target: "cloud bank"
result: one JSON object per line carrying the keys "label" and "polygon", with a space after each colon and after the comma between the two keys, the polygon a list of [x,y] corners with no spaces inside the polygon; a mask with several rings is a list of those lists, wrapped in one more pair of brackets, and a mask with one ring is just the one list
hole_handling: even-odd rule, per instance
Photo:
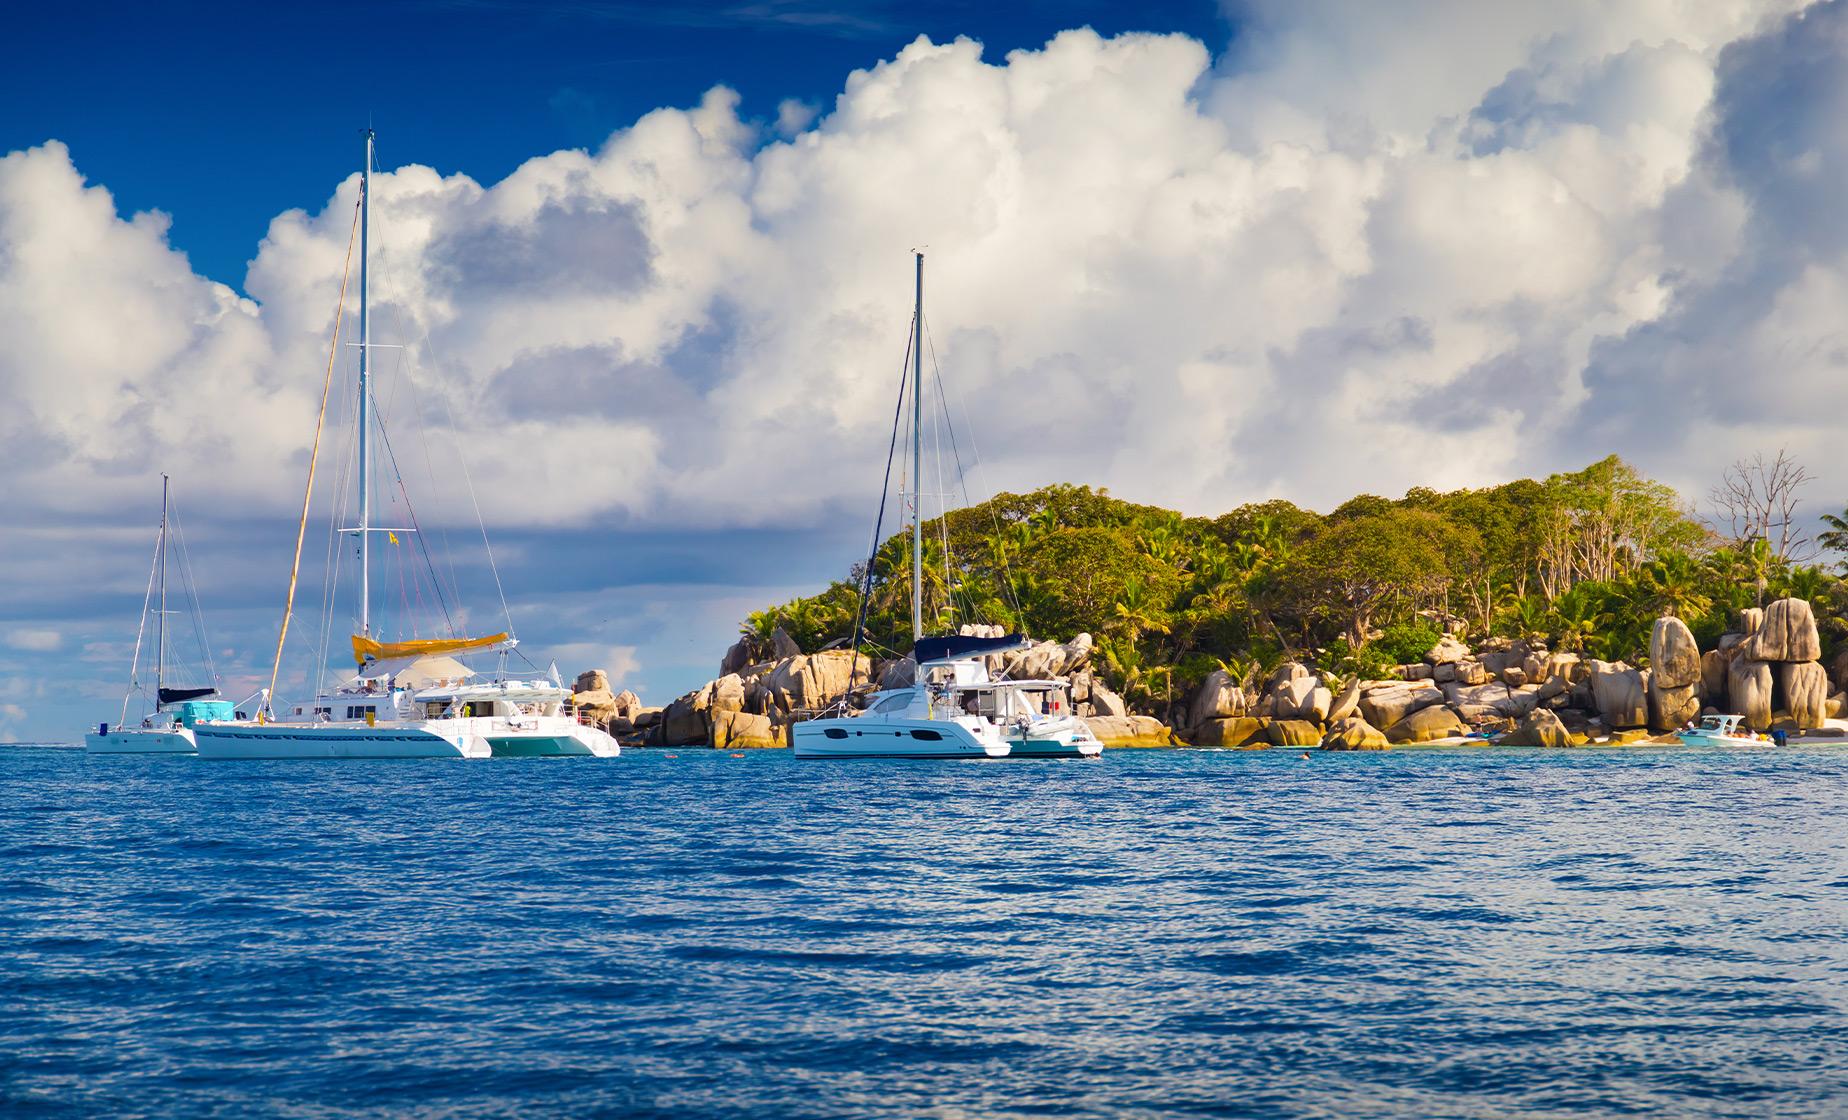
{"label": "cloud bank", "polygon": [[[1848,285],[1848,220],[1834,198],[1848,168],[1848,8],[1788,0],[1374,5],[1256,1],[1232,9],[1239,36],[1222,54],[1186,37],[1063,32],[1040,49],[988,60],[976,42],[917,43],[848,79],[831,106],[744,108],[728,90],[648,114],[595,150],[544,153],[492,186],[412,165],[376,178],[377,334],[408,347],[381,379],[388,412],[460,431],[490,524],[569,533],[640,527],[696,530],[801,525],[868,505],[910,314],[910,248],[926,246],[932,342],[996,489],[1072,480],[1205,514],[1275,495],[1322,507],[1356,492],[1461,486],[1576,465],[1615,451],[1697,494],[1737,452],[1787,445],[1819,472],[1826,501],[1848,494],[1848,474],[1829,460],[1848,344],[1836,323]],[[15,522],[82,526],[120,513],[158,468],[187,479],[195,506],[287,517],[299,489],[358,182],[346,176],[320,211],[280,214],[252,259],[242,292],[194,274],[157,213],[124,217],[56,140],[0,159],[0,458],[14,483],[0,499]]]}

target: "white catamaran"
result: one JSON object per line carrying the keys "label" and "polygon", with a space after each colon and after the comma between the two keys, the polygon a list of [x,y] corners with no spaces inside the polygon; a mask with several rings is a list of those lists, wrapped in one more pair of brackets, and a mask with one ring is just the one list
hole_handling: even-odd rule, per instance
{"label": "white catamaran", "polygon": [[[852,712],[843,699],[837,713],[791,725],[791,747],[797,759],[902,758],[906,759],[1093,758],[1101,753],[1101,744],[1071,708],[1067,683],[1059,680],[1005,680],[991,677],[988,659],[1029,645],[1023,635],[925,637],[923,609],[922,452],[923,374],[923,253],[916,253],[916,296],[911,344],[912,481],[911,606],[915,679],[909,686],[874,693],[865,711]],[[873,567],[869,561],[862,602],[868,592]]]}
{"label": "white catamaran", "polygon": [[[359,247],[359,356],[357,422],[358,525],[338,531],[358,538],[358,631],[351,640],[355,673],[310,702],[293,705],[282,719],[266,710],[255,723],[200,724],[195,730],[198,754],[206,758],[396,758],[522,756],[616,756],[621,748],[603,728],[583,723],[571,712],[570,693],[554,674],[524,679],[476,673],[453,655],[511,651],[517,643],[508,631],[485,637],[383,641],[372,632],[369,545],[373,534],[414,531],[373,525],[370,490],[372,402],[368,290],[368,253],[374,137],[368,128],[356,219]],[[279,664],[296,586],[293,575],[277,653]],[[313,458],[311,454],[308,494],[313,492]],[[302,537],[298,529],[297,570]]]}
{"label": "white catamaran", "polygon": [[[87,752],[95,754],[143,754],[188,755],[196,753],[195,728],[204,721],[229,721],[235,716],[232,703],[216,698],[218,690],[198,613],[196,595],[191,596],[206,676],[214,681],[207,686],[169,687],[167,678],[168,642],[168,574],[170,503],[168,476],[162,475],[162,509],[155,556],[131,662],[131,680],[117,725],[101,724],[84,738]],[[150,614],[155,618],[154,709],[135,727],[127,727],[129,703],[141,689],[139,681],[141,647]],[[191,587],[189,578],[182,585]]]}

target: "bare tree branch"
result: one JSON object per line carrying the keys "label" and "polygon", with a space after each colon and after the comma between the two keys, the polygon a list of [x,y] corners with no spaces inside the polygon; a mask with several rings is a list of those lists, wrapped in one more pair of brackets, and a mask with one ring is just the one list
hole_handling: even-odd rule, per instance
{"label": "bare tree branch", "polygon": [[1814,479],[1808,470],[1781,448],[1769,462],[1761,452],[1748,459],[1740,459],[1727,468],[1720,483],[1711,489],[1709,499],[1716,516],[1708,522],[1719,532],[1723,522],[1726,534],[1740,545],[1765,540],[1780,560],[1799,561],[1814,555],[1814,547],[1796,518],[1800,491]]}

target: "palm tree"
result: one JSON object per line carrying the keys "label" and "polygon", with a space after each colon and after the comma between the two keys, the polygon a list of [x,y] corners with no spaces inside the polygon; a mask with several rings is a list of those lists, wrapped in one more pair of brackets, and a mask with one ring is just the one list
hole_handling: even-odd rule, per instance
{"label": "palm tree", "polygon": [[1115,624],[1125,635],[1128,642],[1133,645],[1144,632],[1170,633],[1170,626],[1159,606],[1147,592],[1142,580],[1132,577],[1126,580],[1114,608]]}
{"label": "palm tree", "polygon": [[1592,581],[1582,581],[1556,599],[1551,606],[1549,622],[1563,649],[1572,652],[1583,651],[1589,639],[1596,635],[1600,623],[1604,616],[1603,588]]}
{"label": "palm tree", "polygon": [[[1830,528],[1816,536],[1816,543],[1824,550],[1839,553],[1848,553],[1848,508],[1841,515],[1823,514],[1820,520]],[[1848,566],[1848,561],[1843,562]]]}
{"label": "palm tree", "polygon": [[1812,565],[1793,568],[1786,572],[1778,582],[1780,591],[1786,596],[1813,602],[1823,599],[1831,588],[1841,581],[1818,565]]}
{"label": "palm tree", "polygon": [[1651,610],[1656,616],[1669,615],[1685,619],[1702,615],[1712,606],[1712,598],[1705,593],[1703,574],[1699,562],[1685,552],[1669,550],[1639,569],[1638,583]]}
{"label": "palm tree", "polygon": [[1516,631],[1515,636],[1521,640],[1530,640],[1545,633],[1548,620],[1548,607],[1543,596],[1536,592],[1509,600],[1503,607],[1502,612],[1506,625]]}

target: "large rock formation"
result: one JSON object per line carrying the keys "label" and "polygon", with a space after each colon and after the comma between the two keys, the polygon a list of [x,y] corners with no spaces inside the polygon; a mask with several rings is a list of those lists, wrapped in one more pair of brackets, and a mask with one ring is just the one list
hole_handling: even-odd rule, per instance
{"label": "large rock formation", "polygon": [[1548,655],[1545,660],[1542,673],[1543,679],[1556,679],[1568,688],[1583,681],[1588,671],[1586,663],[1576,653],[1556,652]]}
{"label": "large rock formation", "polygon": [[1207,675],[1191,701],[1188,714],[1188,728],[1196,728],[1213,719],[1242,716],[1248,711],[1249,702],[1237,680],[1226,670],[1214,670]]}
{"label": "large rock formation", "polygon": [[1315,723],[1298,719],[1278,719],[1271,722],[1265,730],[1266,735],[1272,745],[1286,747],[1317,746],[1321,741],[1323,735]]}
{"label": "large rock formation", "polygon": [[701,745],[710,741],[712,724],[709,716],[711,696],[711,684],[678,698],[666,706],[650,740],[660,745],[671,746]]}
{"label": "large rock formation", "polygon": [[1319,723],[1326,720],[1332,703],[1332,696],[1327,688],[1322,687],[1318,678],[1311,676],[1300,676],[1284,680],[1269,697],[1269,711],[1263,711],[1261,705],[1260,712],[1279,720],[1305,720]]}
{"label": "large rock formation", "polygon": [[715,709],[711,713],[710,746],[721,749],[766,748],[781,747],[783,743],[779,730],[767,716],[742,711]]}
{"label": "large rock formation", "polygon": [[1366,721],[1377,727],[1390,727],[1420,709],[1443,703],[1445,698],[1442,691],[1428,684],[1417,682],[1363,690],[1359,705],[1359,712]]}
{"label": "large rock formation", "polygon": [[1713,650],[1702,655],[1701,666],[1702,671],[1701,694],[1708,703],[1722,708],[1726,705],[1728,696],[1727,681],[1731,658],[1722,650]]}
{"label": "large rock formation", "polygon": [[772,657],[777,660],[785,660],[801,656],[802,649],[780,624],[773,632],[770,639],[771,653]]}
{"label": "large rock formation", "polygon": [[1652,629],[1650,647],[1651,668],[1648,677],[1648,727],[1658,731],[1675,730],[1699,715],[1701,705],[1700,692],[1703,682],[1703,661],[1694,637],[1683,621],[1671,615],[1656,619]]}
{"label": "large rock formation", "polygon": [[1649,650],[1652,683],[1655,687],[1676,688],[1695,684],[1701,679],[1701,657],[1697,642],[1685,623],[1672,615],[1655,619],[1652,629]]}
{"label": "large rock formation", "polygon": [[1125,717],[1093,717],[1086,720],[1092,734],[1106,746],[1130,747],[1165,746],[1174,744],[1173,734],[1167,726],[1151,716],[1132,715]]}
{"label": "large rock formation", "polygon": [[1827,674],[1820,664],[1813,661],[1780,664],[1778,668],[1779,682],[1789,716],[1799,729],[1813,729],[1823,726],[1829,696]]}
{"label": "large rock formation", "polygon": [[1764,731],[1769,729],[1772,716],[1772,673],[1768,663],[1738,656],[1730,663],[1727,690],[1733,712],[1742,716],[1746,725],[1753,730]]}
{"label": "large rock formation", "polygon": [[1087,702],[1091,710],[1090,715],[1123,717],[1129,714],[1127,706],[1121,697],[1094,679],[1090,686]]}
{"label": "large rock formation", "polygon": [[746,685],[741,677],[734,673],[725,675],[712,683],[709,707],[716,710],[739,712],[745,710],[746,702]]}
{"label": "large rock formation", "polygon": [[1386,729],[1386,738],[1393,743],[1419,743],[1466,735],[1470,730],[1449,707],[1431,706],[1414,711]]}
{"label": "large rock formation", "polygon": [[1542,708],[1529,712],[1513,730],[1497,741],[1502,745],[1552,748],[1571,746],[1571,735],[1557,715],[1550,710]]}
{"label": "large rock formation", "polygon": [[1264,740],[1264,732],[1270,721],[1248,716],[1210,718],[1195,727],[1190,731],[1189,740],[1192,745],[1206,747],[1243,747]]}
{"label": "large rock formation", "polygon": [[1345,720],[1357,713],[1361,694],[1361,681],[1357,675],[1348,681],[1331,705],[1327,714],[1328,721],[1332,724]]}
{"label": "large rock formation", "polygon": [[1356,717],[1348,717],[1333,722],[1322,739],[1321,748],[1325,750],[1355,751],[1388,749],[1389,742],[1385,734],[1363,719]]}
{"label": "large rock formation", "polygon": [[1595,660],[1589,663],[1589,677],[1593,699],[1600,717],[1607,726],[1613,728],[1644,727],[1648,721],[1647,701],[1643,674],[1621,662],[1609,663]]}
{"label": "large rock formation", "polygon": [[764,659],[761,655],[758,641],[752,636],[746,635],[741,637],[728,648],[721,661],[720,676],[737,673]]}
{"label": "large rock formation", "polygon": [[1027,648],[989,658],[990,674],[1018,679],[1050,679],[1068,676],[1081,670],[1089,664],[1096,644],[1089,633],[1080,633],[1069,642],[1037,642]]}
{"label": "large rock formation", "polygon": [[798,655],[779,662],[761,681],[773,706],[786,716],[820,710],[846,694],[851,682],[865,684],[871,679],[871,661],[865,656],[838,649],[808,655]]}
{"label": "large rock formation", "polygon": [[1684,727],[1699,716],[1703,704],[1696,684],[1677,687],[1657,687],[1652,676],[1649,689],[1649,728],[1659,732],[1672,731]]}
{"label": "large rock formation", "polygon": [[1744,643],[1743,656],[1754,660],[1792,662],[1819,660],[1821,652],[1818,630],[1810,604],[1803,599],[1788,598],[1775,601],[1764,609],[1762,624]]}

